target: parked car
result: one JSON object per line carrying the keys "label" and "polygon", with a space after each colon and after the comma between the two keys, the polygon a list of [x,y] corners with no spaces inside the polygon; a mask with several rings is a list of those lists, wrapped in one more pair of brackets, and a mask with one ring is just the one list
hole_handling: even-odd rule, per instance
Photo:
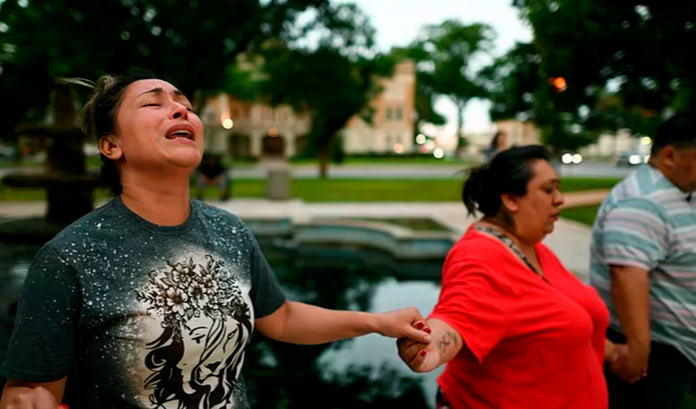
{"label": "parked car", "polygon": [[625,167],[636,166],[640,165],[649,161],[650,155],[641,155],[640,153],[633,151],[626,151],[622,152],[618,155],[615,163],[617,167]]}
{"label": "parked car", "polygon": [[582,163],[583,159],[582,155],[576,152],[566,151],[561,156],[561,162],[566,165],[576,165]]}

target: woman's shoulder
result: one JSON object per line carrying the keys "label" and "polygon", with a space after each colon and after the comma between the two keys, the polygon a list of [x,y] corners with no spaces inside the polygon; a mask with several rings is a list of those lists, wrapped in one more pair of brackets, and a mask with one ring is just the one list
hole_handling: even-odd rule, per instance
{"label": "woman's shoulder", "polygon": [[81,238],[85,238],[99,232],[106,232],[116,229],[119,223],[119,215],[114,206],[114,201],[112,199],[73,222],[63,229],[50,240],[46,243],[57,250],[67,246],[73,246]]}
{"label": "woman's shoulder", "polygon": [[248,228],[241,218],[232,212],[197,200],[192,200],[192,204],[199,218],[205,223],[213,223],[219,226],[225,226],[235,229],[249,230]]}
{"label": "woman's shoulder", "polygon": [[455,257],[459,259],[479,260],[483,259],[487,260],[492,255],[504,254],[508,251],[504,245],[493,238],[483,234],[478,231],[472,225],[465,233],[454,245],[450,252],[450,257]]}
{"label": "woman's shoulder", "polygon": [[511,260],[510,253],[503,243],[499,242],[495,239],[479,232],[471,227],[459,240],[450,251],[446,259],[445,266],[445,270],[453,269],[458,269],[462,266],[476,267],[476,270],[481,272],[488,271],[492,272],[507,271],[499,267],[507,264]]}

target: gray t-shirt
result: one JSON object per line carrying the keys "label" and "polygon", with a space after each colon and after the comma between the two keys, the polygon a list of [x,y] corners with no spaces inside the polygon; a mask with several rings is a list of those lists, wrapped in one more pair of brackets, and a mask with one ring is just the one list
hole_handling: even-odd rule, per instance
{"label": "gray t-shirt", "polygon": [[254,320],[274,313],[286,300],[252,234],[238,217],[197,201],[191,201],[191,215],[184,224],[174,227],[157,226],[139,217],[117,198],[68,227],[39,251],[28,273],[21,296],[18,314],[3,370],[6,378],[30,382],[49,382],[68,376],[67,402],[75,409],[144,408],[248,408],[246,395],[240,375],[245,351],[254,327]]}

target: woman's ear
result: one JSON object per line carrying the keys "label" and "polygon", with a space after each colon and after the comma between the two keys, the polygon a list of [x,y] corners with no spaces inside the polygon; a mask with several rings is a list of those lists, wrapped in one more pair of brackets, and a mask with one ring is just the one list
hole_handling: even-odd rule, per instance
{"label": "woman's ear", "polygon": [[99,149],[102,154],[108,158],[115,161],[119,159],[123,156],[123,152],[116,141],[114,136],[110,135],[109,136],[105,136],[99,139]]}
{"label": "woman's ear", "polygon": [[501,195],[501,199],[503,207],[507,209],[508,211],[512,213],[516,213],[519,209],[518,198],[517,196],[509,193],[505,193]]}

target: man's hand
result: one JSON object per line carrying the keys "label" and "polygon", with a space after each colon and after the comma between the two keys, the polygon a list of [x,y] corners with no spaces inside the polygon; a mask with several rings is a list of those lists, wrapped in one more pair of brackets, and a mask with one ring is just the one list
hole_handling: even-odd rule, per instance
{"label": "man's hand", "polygon": [[609,363],[611,371],[620,379],[628,383],[634,383],[640,380],[647,375],[647,369],[650,350],[647,348],[641,348],[624,344],[615,344],[613,357]]}
{"label": "man's hand", "polygon": [[385,313],[376,314],[376,332],[384,336],[400,339],[405,338],[427,345],[431,342],[430,330],[425,323],[425,320],[416,308],[411,307]]}
{"label": "man's hand", "polygon": [[604,358],[607,362],[611,363],[616,359],[617,355],[616,344],[607,339],[605,339],[605,354]]}
{"label": "man's hand", "polygon": [[430,372],[437,368],[440,364],[441,359],[439,350],[435,343],[425,344],[416,342],[402,338],[397,341],[397,344],[399,356],[409,367],[413,371],[419,373]]}

